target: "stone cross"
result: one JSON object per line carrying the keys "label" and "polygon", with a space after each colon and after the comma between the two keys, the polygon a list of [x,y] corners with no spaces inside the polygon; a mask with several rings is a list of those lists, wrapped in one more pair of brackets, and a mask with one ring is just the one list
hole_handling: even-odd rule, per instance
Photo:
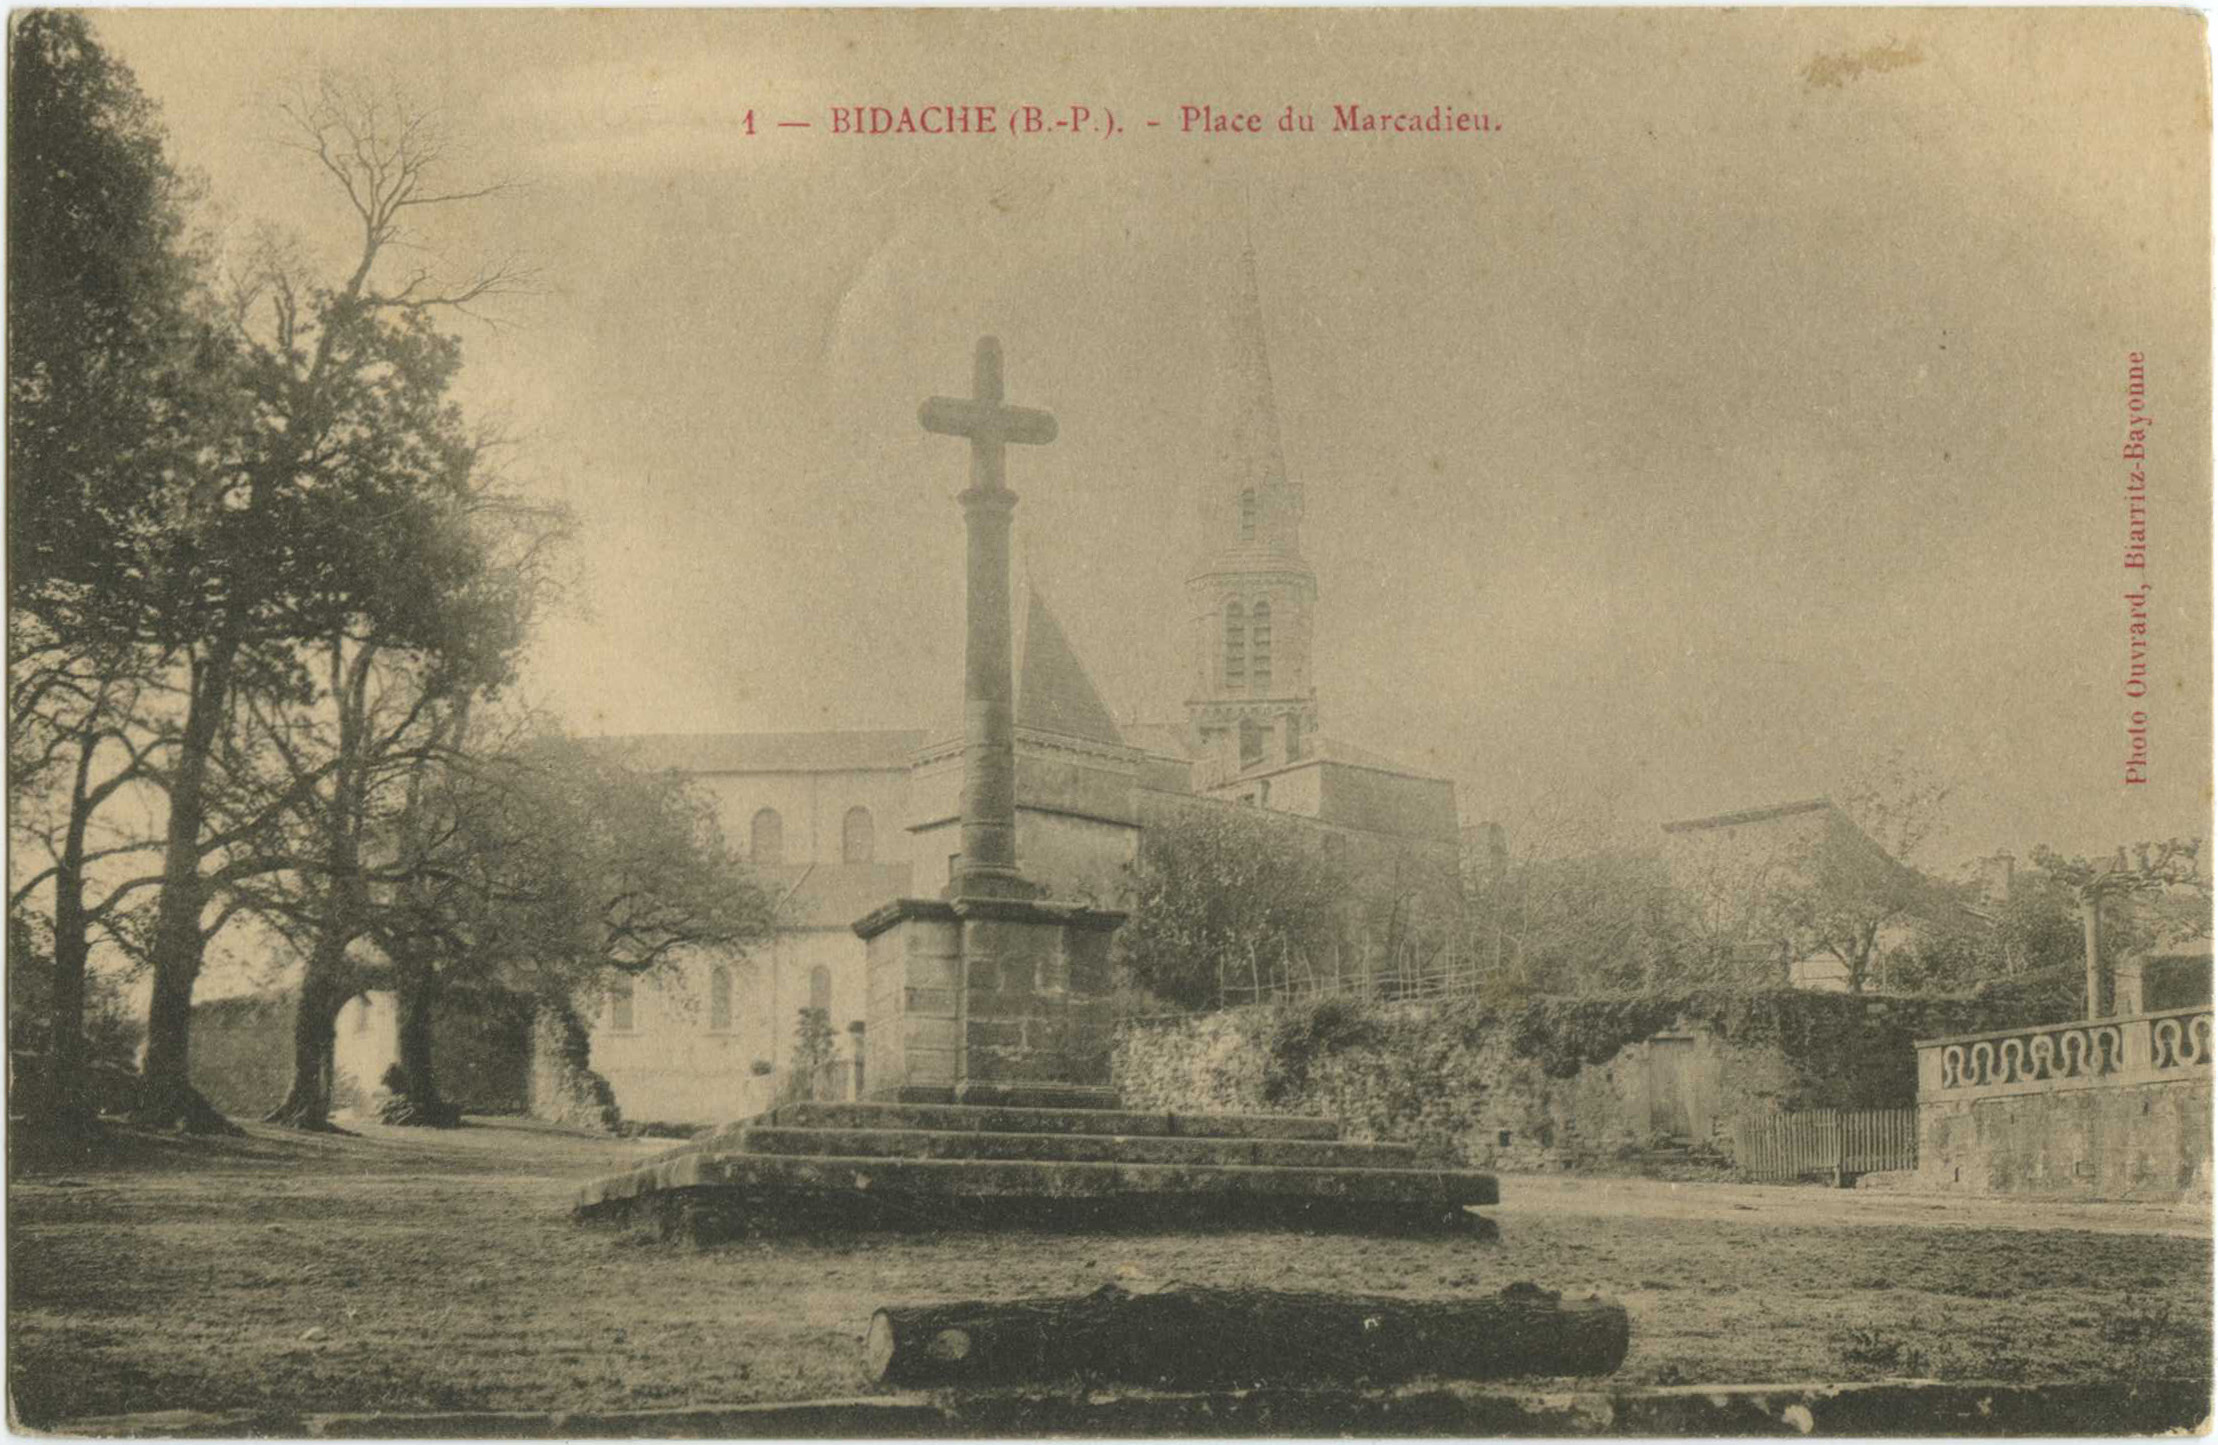
{"label": "stone cross", "polygon": [[1009,536],[1016,495],[1004,485],[1005,449],[1009,443],[1043,445],[1054,441],[1058,427],[1051,413],[1004,405],[1001,348],[997,339],[985,336],[976,345],[972,398],[928,398],[918,414],[925,430],[971,441],[971,486],[960,495],[968,537],[964,779],[961,796],[960,855],[949,892],[952,897],[1033,897],[1038,891],[1024,881],[1016,868]]}

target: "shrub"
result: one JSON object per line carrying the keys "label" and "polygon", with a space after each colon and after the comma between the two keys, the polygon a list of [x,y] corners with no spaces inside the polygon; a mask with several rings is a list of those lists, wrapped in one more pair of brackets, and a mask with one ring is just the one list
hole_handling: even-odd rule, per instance
{"label": "shrub", "polygon": [[1271,1028],[1263,1087],[1267,1101],[1277,1103],[1299,1093],[1307,1085],[1311,1063],[1320,1057],[1377,1044],[1384,1038],[1384,1025],[1372,1006],[1359,999],[1341,995],[1329,995],[1279,1006]]}

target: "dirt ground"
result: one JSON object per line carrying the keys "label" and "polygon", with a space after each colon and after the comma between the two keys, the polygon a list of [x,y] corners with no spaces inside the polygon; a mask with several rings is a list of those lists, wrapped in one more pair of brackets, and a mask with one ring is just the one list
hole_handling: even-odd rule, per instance
{"label": "dirt ground", "polygon": [[2200,1374],[2210,1369],[2212,1246],[2208,1213],[2142,1206],[2024,1205],[1864,1191],[1506,1177],[1500,1242],[1236,1233],[1155,1237],[950,1234],[740,1243],[701,1251],[570,1221],[566,1202],[578,1181],[667,1148],[512,1122],[475,1121],[448,1133],[367,1126],[361,1138],[310,1137],[254,1125],[244,1141],[133,1140],[110,1158],[40,1157],[13,1138],[8,1206],[8,1367],[19,1420],[34,1427],[84,1416],[167,1409],[606,1409],[808,1398],[863,1392],[861,1333],[880,1304],[1089,1291],[1113,1276],[1442,1296],[1524,1282],[1622,1300],[1633,1317],[1633,1349],[1618,1379],[1634,1384],[1913,1377],[2033,1380]]}

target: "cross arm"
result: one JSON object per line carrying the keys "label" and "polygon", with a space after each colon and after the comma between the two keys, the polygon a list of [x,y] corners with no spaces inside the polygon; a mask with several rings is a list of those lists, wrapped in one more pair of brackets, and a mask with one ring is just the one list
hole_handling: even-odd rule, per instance
{"label": "cross arm", "polygon": [[925,401],[918,412],[921,425],[929,432],[966,437],[981,443],[1002,442],[1035,445],[1051,444],[1057,437],[1057,423],[1051,412],[961,398],[934,397]]}

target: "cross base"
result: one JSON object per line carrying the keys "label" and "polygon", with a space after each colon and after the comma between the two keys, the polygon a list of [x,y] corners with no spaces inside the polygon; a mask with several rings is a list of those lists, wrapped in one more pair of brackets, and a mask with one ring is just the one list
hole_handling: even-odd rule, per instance
{"label": "cross base", "polygon": [[915,1099],[922,1090],[958,1103],[1022,1102],[1031,1107],[1112,1107],[1110,1060],[1113,1042],[1110,941],[1124,914],[1027,898],[966,896],[948,900],[898,899],[854,925],[866,944],[869,1002],[864,1078],[872,1096]]}

